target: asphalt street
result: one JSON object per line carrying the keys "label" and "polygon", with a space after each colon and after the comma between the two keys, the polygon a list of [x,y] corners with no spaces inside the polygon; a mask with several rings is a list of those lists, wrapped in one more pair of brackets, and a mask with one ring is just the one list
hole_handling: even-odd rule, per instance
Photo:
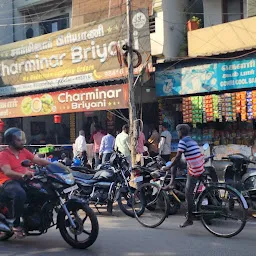
{"label": "asphalt street", "polygon": [[27,256],[39,256],[43,255],[60,256],[82,255],[91,256],[145,256],[170,256],[175,255],[188,256],[202,256],[200,255],[215,256],[229,255],[236,256],[252,256],[256,255],[256,221],[250,220],[244,230],[237,236],[233,238],[227,239],[215,237],[206,230],[199,221],[192,226],[181,230],[178,226],[185,219],[180,215],[171,216],[159,227],[155,229],[148,229],[143,227],[133,219],[126,216],[118,212],[114,212],[114,216],[109,216],[105,214],[98,216],[100,230],[98,238],[94,245],[86,250],[76,250],[69,247],[60,236],[59,231],[54,228],[44,235],[39,237],[28,237],[22,240],[12,239],[9,242],[0,242],[0,256],[12,256],[16,255]]}

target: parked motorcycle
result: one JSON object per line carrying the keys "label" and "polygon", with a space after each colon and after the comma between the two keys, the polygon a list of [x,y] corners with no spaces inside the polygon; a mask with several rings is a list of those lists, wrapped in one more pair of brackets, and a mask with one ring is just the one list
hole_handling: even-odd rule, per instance
{"label": "parked motorcycle", "polygon": [[98,167],[98,171],[94,174],[91,175],[73,171],[73,174],[79,187],[80,196],[87,200],[95,205],[96,209],[99,211],[98,205],[107,205],[107,210],[111,215],[113,208],[113,204],[116,200],[120,208],[125,214],[129,216],[134,217],[134,213],[132,207],[132,197],[135,189],[129,185],[130,175],[129,164],[126,159],[122,154],[118,152],[114,152],[110,158],[110,162],[105,164]]}
{"label": "parked motorcycle", "polygon": [[[24,181],[23,187],[27,194],[27,200],[24,213],[22,217],[24,230],[27,236],[34,236],[41,235],[47,232],[49,228],[56,226],[59,230],[61,235],[66,242],[71,246],[78,249],[85,249],[92,245],[97,239],[99,228],[97,218],[95,214],[89,206],[81,199],[74,196],[74,192],[79,188],[72,174],[68,168],[61,164],[49,164],[45,169],[34,165],[35,175],[33,179]],[[0,241],[7,240],[13,236],[12,228],[13,220],[13,213],[11,204],[13,200],[2,191],[0,194],[1,199],[0,212]],[[26,167],[30,167],[32,163],[28,160],[24,160],[21,164]],[[90,228],[87,231],[83,225],[89,223]],[[54,218],[54,211],[57,215],[57,219]]]}
{"label": "parked motorcycle", "polygon": [[[256,169],[250,169],[248,164],[256,164],[256,162],[251,160],[243,154],[238,153],[236,154],[232,154],[225,157],[220,160],[213,160],[212,165],[218,175],[219,180],[224,181],[234,187],[242,193],[246,200],[250,208],[256,210]],[[225,166],[225,168],[221,170],[219,167],[221,165]]]}

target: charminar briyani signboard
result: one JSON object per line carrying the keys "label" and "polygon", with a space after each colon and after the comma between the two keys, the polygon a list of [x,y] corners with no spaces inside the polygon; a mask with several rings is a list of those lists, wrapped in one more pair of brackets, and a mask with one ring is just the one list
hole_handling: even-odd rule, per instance
{"label": "charminar briyani signboard", "polygon": [[5,99],[0,99],[0,118],[9,118],[31,116],[36,116],[58,114],[77,112],[81,112],[101,110],[121,109],[128,108],[128,87],[127,83],[122,85],[117,85],[98,87],[86,88],[70,90],[64,90],[53,92],[47,92],[47,93],[31,95],[23,97],[13,97]]}
{"label": "charminar briyani signboard", "polygon": [[[127,68],[123,65],[121,68],[117,58],[117,49],[121,48],[127,41],[126,19],[124,15],[110,19],[56,32],[31,39],[5,45],[0,47],[0,96],[12,94],[66,86],[71,85],[89,83],[94,81],[105,80],[127,76]],[[149,27],[147,10],[142,10],[134,12],[132,21],[133,27],[134,47],[142,56],[142,63],[145,61],[150,51]],[[135,73],[139,73],[142,65],[135,70]]]}

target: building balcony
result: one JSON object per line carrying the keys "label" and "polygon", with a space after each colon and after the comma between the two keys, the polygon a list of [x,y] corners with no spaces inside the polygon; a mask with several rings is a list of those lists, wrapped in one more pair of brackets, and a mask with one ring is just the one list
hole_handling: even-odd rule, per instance
{"label": "building balcony", "polygon": [[188,54],[190,57],[207,56],[229,53],[237,51],[241,51],[256,48],[256,17],[250,17],[252,18],[243,19],[231,22],[221,24],[188,32]]}

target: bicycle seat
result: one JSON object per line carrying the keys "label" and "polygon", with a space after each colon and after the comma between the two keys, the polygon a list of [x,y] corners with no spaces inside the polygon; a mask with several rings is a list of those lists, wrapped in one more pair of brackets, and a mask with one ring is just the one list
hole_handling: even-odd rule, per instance
{"label": "bicycle seat", "polygon": [[218,177],[219,182],[220,181],[225,180],[225,176],[227,169],[233,165],[234,164],[230,161],[224,160],[215,160],[212,162],[212,166],[213,166]]}

